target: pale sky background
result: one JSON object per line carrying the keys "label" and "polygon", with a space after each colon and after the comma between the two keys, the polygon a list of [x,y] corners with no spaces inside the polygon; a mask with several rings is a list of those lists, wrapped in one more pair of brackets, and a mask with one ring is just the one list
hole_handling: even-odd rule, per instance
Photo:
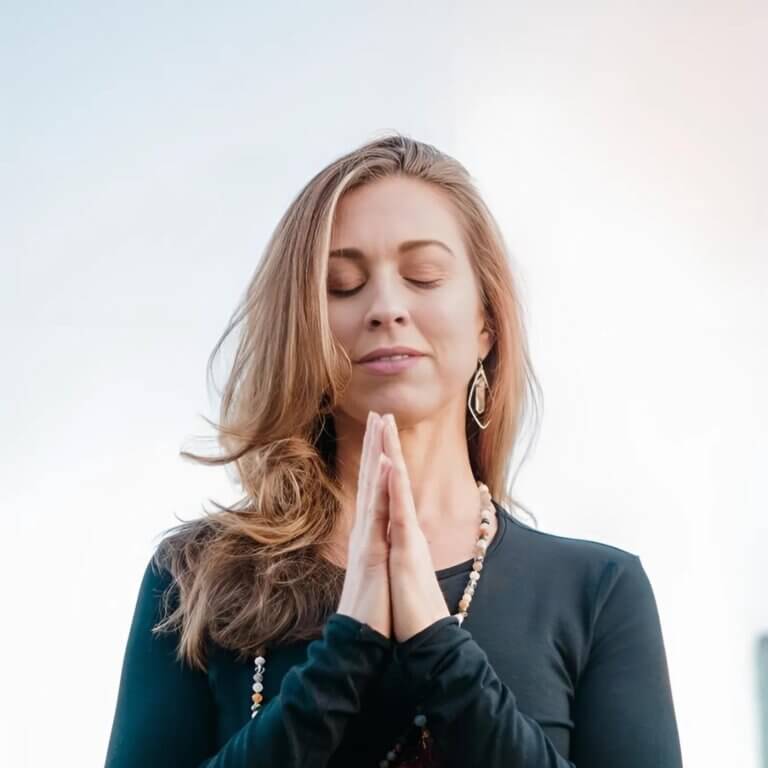
{"label": "pale sky background", "polygon": [[224,471],[183,462],[177,452],[210,431],[201,416],[217,417],[205,381],[206,358],[232,312],[281,213],[300,188],[326,162],[390,128],[437,145],[467,165],[501,225],[521,280],[534,366],[544,391],[543,422],[534,451],[520,473],[515,495],[537,514],[543,531],[607,542],[640,555],[653,585],[661,617],[685,762],[698,768],[758,768],[760,751],[755,660],[757,636],[768,631],[768,531],[765,477],[768,424],[768,99],[768,6],[763,2],[518,2],[260,3],[0,3],[0,227],[3,376],[0,380],[2,426],[3,604],[0,764],[18,766],[103,766],[128,630],[143,570],[161,531],[237,495]]}

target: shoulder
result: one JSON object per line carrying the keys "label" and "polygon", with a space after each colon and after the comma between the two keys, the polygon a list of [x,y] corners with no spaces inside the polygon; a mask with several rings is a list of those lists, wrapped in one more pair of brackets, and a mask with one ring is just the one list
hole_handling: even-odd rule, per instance
{"label": "shoulder", "polygon": [[206,518],[200,518],[182,523],[162,533],[149,558],[144,564],[143,572],[140,578],[139,601],[142,605],[154,605],[156,613],[162,602],[166,610],[171,606],[176,606],[179,583],[186,583],[194,567],[196,555],[200,553],[213,532],[213,527]]}
{"label": "shoulder", "polygon": [[158,557],[157,548],[144,564],[143,571],[139,578],[139,586],[136,601],[136,615],[144,618],[145,622],[150,622],[154,625],[169,612],[170,605],[175,607],[176,589],[176,581],[171,572]]}
{"label": "shoulder", "polygon": [[497,504],[497,508],[505,517],[507,526],[505,547],[511,560],[519,562],[525,570],[527,576],[535,580],[540,579],[548,585],[562,590],[565,595],[576,590],[598,602],[602,601],[618,585],[634,584],[637,589],[648,591],[650,585],[638,554],[606,542],[567,536],[542,531],[527,524],[514,516],[505,508]]}
{"label": "shoulder", "polygon": [[146,573],[150,578],[164,580],[177,580],[195,566],[218,529],[217,522],[212,514],[208,516],[183,522],[164,531],[146,567]]}
{"label": "shoulder", "polygon": [[543,531],[533,527],[514,516],[503,506],[496,504],[497,508],[505,517],[510,529],[510,536],[523,542],[526,548],[532,549],[538,555],[574,563],[601,563],[612,562],[619,564],[630,564],[639,558],[637,554],[606,542],[582,538],[571,537]]}
{"label": "shoulder", "polygon": [[595,649],[608,638],[617,643],[628,642],[628,638],[642,638],[649,643],[657,643],[660,632],[659,614],[653,588],[639,555],[630,551],[604,542],[543,532],[515,518],[506,510],[501,508],[506,518],[508,539],[503,546],[509,560],[506,572],[517,576],[517,581],[525,582],[538,601],[572,617],[574,625],[582,626],[587,640]]}

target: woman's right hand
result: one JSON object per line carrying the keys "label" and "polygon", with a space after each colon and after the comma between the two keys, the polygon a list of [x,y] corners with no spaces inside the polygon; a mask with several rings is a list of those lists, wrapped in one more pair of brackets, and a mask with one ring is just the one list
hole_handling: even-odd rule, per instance
{"label": "woman's right hand", "polygon": [[388,566],[389,558],[388,526],[389,522],[388,473],[391,467],[391,462],[384,452],[382,435],[383,423],[381,416],[375,412],[369,411],[361,454],[356,503],[356,514],[349,540],[346,575],[337,612],[347,615],[370,626],[386,637],[391,637],[392,627]]}

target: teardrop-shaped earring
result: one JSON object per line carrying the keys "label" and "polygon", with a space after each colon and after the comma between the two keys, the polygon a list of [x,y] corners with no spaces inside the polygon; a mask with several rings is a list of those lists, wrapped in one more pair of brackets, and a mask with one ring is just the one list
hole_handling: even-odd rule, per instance
{"label": "teardrop-shaped earring", "polygon": [[488,421],[484,424],[477,418],[486,410],[486,395],[490,388],[482,363],[482,359],[478,357],[478,362],[479,366],[474,376],[468,399],[468,406],[471,414],[475,421],[481,429],[486,429],[491,421]]}

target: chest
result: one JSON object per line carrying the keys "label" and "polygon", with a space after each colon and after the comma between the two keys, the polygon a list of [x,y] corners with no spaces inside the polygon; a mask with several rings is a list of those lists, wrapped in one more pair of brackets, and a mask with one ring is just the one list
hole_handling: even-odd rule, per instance
{"label": "chest", "polygon": [[[542,621],[542,613],[531,596],[496,579],[488,579],[478,588],[468,616],[462,625],[484,652],[497,677],[514,694],[520,711],[538,722],[562,754],[567,754],[570,732],[573,726],[571,713],[575,689],[575,638],[571,638],[551,620]],[[407,685],[395,663],[390,660],[371,688],[365,708],[348,732],[350,742],[357,739],[361,745],[395,738],[410,721],[414,703],[408,698]],[[253,663],[237,661],[231,653],[219,655],[209,671],[209,681],[216,705],[219,742],[223,744],[249,721]],[[279,694],[283,677],[293,666],[303,664],[307,659],[308,641],[272,649],[267,655],[264,676],[264,705]],[[467,574],[461,573],[440,581],[447,604],[454,610],[466,584]]]}

